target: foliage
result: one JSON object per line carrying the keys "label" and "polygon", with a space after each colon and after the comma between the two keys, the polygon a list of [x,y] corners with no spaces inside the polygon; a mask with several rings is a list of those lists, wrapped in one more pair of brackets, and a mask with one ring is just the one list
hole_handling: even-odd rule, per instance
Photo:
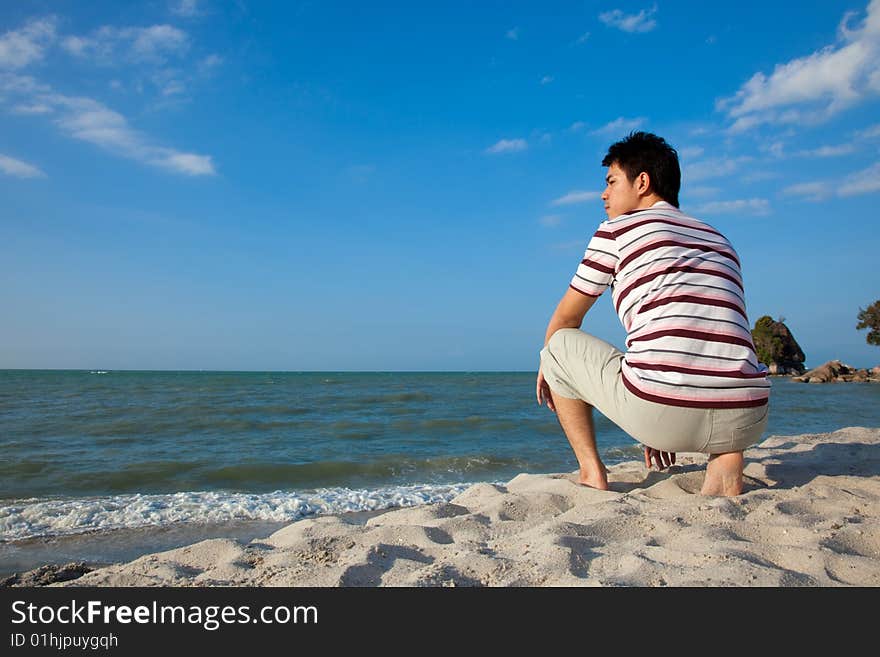
{"label": "foliage", "polygon": [[872,304],[866,309],[861,309],[857,317],[859,321],[856,327],[859,331],[866,328],[870,330],[866,337],[866,343],[880,346],[880,299]]}
{"label": "foliage", "polygon": [[784,348],[783,342],[781,337],[774,332],[775,321],[770,317],[765,315],[758,319],[752,332],[753,342],[755,346],[758,360],[766,365],[781,360]]}

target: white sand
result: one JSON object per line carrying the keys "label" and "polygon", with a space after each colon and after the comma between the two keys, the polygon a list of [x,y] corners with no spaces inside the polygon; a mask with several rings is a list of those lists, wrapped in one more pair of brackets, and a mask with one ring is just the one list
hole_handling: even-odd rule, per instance
{"label": "white sand", "polygon": [[394,510],[357,525],[332,515],[297,521],[266,538],[244,543],[219,538],[96,570],[65,585],[151,586],[470,586],[659,586],[793,586],[880,585],[880,428],[846,428],[830,434],[772,437],[746,452],[746,490],[737,499],[700,497],[706,456],[679,454],[679,463],[668,472],[647,471],[641,463],[631,462],[611,467],[611,491],[598,491],[575,484],[573,474],[519,475],[503,486],[476,484],[449,503]]}

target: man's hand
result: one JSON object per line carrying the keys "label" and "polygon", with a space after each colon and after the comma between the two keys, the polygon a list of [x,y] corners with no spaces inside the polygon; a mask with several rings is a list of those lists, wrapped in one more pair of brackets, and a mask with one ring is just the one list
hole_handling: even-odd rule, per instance
{"label": "man's hand", "polygon": [[556,411],[553,401],[549,385],[544,378],[543,374],[539,368],[537,376],[536,393],[538,404],[540,405],[545,401],[547,402],[547,406],[554,414]]}
{"label": "man's hand", "polygon": [[659,470],[663,470],[676,462],[676,454],[673,452],[663,452],[647,446],[643,446],[644,450],[645,467],[650,470],[652,466],[652,460],[655,462]]}

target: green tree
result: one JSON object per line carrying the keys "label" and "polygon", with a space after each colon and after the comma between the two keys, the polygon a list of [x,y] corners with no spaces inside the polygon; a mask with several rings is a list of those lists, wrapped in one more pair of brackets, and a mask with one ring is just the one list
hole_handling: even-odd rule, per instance
{"label": "green tree", "polygon": [[866,328],[870,330],[866,337],[866,343],[880,346],[880,299],[872,304],[866,309],[861,308],[857,318],[859,322],[856,327],[859,331]]}

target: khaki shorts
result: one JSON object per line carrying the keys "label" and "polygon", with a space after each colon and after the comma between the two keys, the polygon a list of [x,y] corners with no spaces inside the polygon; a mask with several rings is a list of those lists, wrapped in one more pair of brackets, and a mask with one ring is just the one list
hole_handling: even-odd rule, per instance
{"label": "khaki shorts", "polygon": [[655,449],[671,452],[698,452],[714,454],[743,450],[759,441],[766,427],[769,413],[769,404],[748,408],[703,409],[660,404],[643,399],[630,392],[621,379],[621,364],[624,354],[609,343],[576,329],[561,329],[553,334],[546,347],[540,352],[542,372],[554,395],[585,401],[639,442]]}

